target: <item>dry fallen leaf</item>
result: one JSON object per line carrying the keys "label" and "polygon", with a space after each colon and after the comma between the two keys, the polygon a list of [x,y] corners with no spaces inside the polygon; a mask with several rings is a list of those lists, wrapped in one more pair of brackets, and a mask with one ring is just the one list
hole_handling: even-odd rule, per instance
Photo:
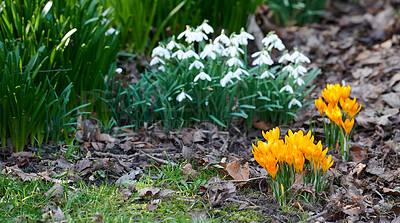
{"label": "dry fallen leaf", "polygon": [[58,183],[57,183],[53,185],[54,186],[50,188],[44,195],[47,197],[51,195],[53,197],[61,197],[63,194],[64,190],[62,185]]}
{"label": "dry fallen leaf", "polygon": [[138,193],[141,198],[149,196],[153,197],[161,190],[156,188],[151,188],[148,187],[138,190]]}
{"label": "dry fallen leaf", "polygon": [[208,190],[208,194],[209,202],[210,202],[212,206],[216,206],[220,204],[227,199],[236,195],[236,188],[234,184],[231,182],[227,181],[223,181],[219,178],[217,177],[213,177],[208,181],[209,185]]}
{"label": "dry fallen leaf", "polygon": [[198,175],[199,173],[193,169],[191,164],[189,163],[187,163],[187,165],[186,163],[182,169],[182,173],[185,177],[186,175],[185,180],[187,180],[189,179],[189,175],[190,176]]}
{"label": "dry fallen leaf", "polygon": [[262,131],[267,131],[271,129],[269,125],[265,122],[264,121],[260,121],[258,122],[253,122],[253,127],[257,129],[264,130]]}
{"label": "dry fallen leaf", "polygon": [[204,142],[204,140],[206,137],[201,129],[199,129],[195,131],[193,135],[193,142]]}
{"label": "dry fallen leaf", "polygon": [[132,169],[130,172],[123,175],[119,178],[117,179],[116,184],[118,184],[122,182],[122,181],[131,180],[135,180],[138,175],[142,175],[143,173],[143,171],[139,168],[137,167],[136,169]]}
{"label": "dry fallen leaf", "polygon": [[248,161],[242,168],[240,165],[237,161],[234,161],[227,164],[226,169],[230,176],[235,180],[245,180],[249,179],[249,166]]}
{"label": "dry fallen leaf", "polygon": [[159,207],[155,204],[147,204],[146,207],[147,210],[152,211],[153,211],[157,208]]}
{"label": "dry fallen leaf", "polygon": [[174,193],[175,193],[175,191],[170,189],[163,189],[165,190],[161,190],[157,195],[161,198],[165,198],[169,196],[169,194]]}
{"label": "dry fallen leaf", "polygon": [[348,215],[353,216],[358,216],[360,213],[360,207],[352,207],[349,205],[343,208],[345,209],[342,211]]}
{"label": "dry fallen leaf", "polygon": [[366,150],[362,148],[359,146],[352,146],[350,149],[350,160],[357,163],[361,162],[367,158],[367,154]]}

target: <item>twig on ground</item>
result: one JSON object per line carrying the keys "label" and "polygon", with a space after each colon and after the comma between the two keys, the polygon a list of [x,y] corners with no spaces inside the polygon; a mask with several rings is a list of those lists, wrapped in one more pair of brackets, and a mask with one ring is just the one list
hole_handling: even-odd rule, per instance
{"label": "twig on ground", "polygon": [[321,216],[326,214],[327,213],[329,212],[326,210],[324,211],[319,213],[306,219],[305,222],[310,222],[315,219]]}
{"label": "twig on ground", "polygon": [[139,150],[139,152],[148,157],[158,162],[165,164],[171,164],[173,166],[177,166],[177,164],[175,164],[175,163],[171,161],[167,161],[162,159],[157,158],[146,153],[141,150]]}
{"label": "twig on ground", "polygon": [[224,182],[229,182],[236,183],[247,182],[255,180],[263,179],[267,177],[257,177],[255,178],[250,178],[246,180],[228,180],[224,181],[212,182],[209,184],[214,184]]}
{"label": "twig on ground", "polygon": [[233,198],[228,198],[227,201],[230,201],[242,204],[249,205],[249,202],[235,199]]}
{"label": "twig on ground", "polygon": [[105,153],[101,152],[95,151],[93,153],[98,156],[103,157],[111,157],[120,159],[122,158],[127,159],[131,159],[136,157],[138,156],[137,152],[136,154],[129,155],[121,154],[123,155],[119,154]]}

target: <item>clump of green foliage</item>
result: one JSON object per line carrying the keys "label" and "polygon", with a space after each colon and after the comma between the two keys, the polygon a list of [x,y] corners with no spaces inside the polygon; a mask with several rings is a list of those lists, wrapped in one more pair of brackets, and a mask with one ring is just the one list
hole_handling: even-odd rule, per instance
{"label": "clump of green foliage", "polygon": [[31,145],[40,145],[45,140],[59,141],[63,136],[68,137],[67,127],[76,120],[77,109],[86,110],[85,114],[95,112],[98,120],[107,124],[110,116],[110,111],[105,103],[101,98],[106,89],[104,77],[115,70],[110,70],[116,58],[116,54],[119,49],[117,42],[118,34],[110,31],[112,20],[112,10],[104,8],[101,1],[76,0],[56,0],[52,1],[40,0],[14,0],[12,1],[2,1],[0,5],[0,55],[1,59],[0,70],[3,74],[0,78],[0,99],[2,103],[0,115],[5,121],[0,123],[0,129],[1,147],[7,147],[7,139],[11,138],[15,150],[22,151],[29,137]]}
{"label": "clump of green foliage", "polygon": [[325,0],[267,0],[266,2],[274,13],[274,19],[277,24],[282,24],[286,26],[295,25],[301,26],[307,23],[312,22],[318,22],[318,15],[324,13]]}
{"label": "clump of green foliage", "polygon": [[257,6],[264,2],[261,0],[222,0],[218,1],[208,0],[157,0],[153,1],[133,0],[106,0],[106,5],[113,7],[116,21],[116,25],[120,28],[120,38],[123,44],[127,45],[128,49],[133,49],[137,54],[145,53],[149,54],[161,36],[165,40],[168,36],[176,35],[184,30],[186,25],[199,25],[204,19],[208,19],[214,27],[223,27],[231,32],[239,32],[240,28],[246,25],[248,15],[254,13]]}

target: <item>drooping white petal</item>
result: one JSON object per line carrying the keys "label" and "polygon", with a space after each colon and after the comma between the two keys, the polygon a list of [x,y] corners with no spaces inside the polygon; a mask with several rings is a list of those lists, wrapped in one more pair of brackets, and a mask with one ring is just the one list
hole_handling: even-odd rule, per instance
{"label": "drooping white petal", "polygon": [[204,31],[207,34],[213,33],[214,31],[212,27],[208,24],[207,25],[207,21],[204,21],[196,30]]}
{"label": "drooping white petal", "polygon": [[229,46],[230,44],[230,39],[225,35],[224,30],[222,30],[220,35],[214,39],[214,43],[218,43],[220,42],[224,44],[226,45],[224,46]]}
{"label": "drooping white petal", "polygon": [[198,79],[211,81],[211,77],[209,75],[202,71],[203,72],[201,72],[194,78],[194,82],[197,82]]}
{"label": "drooping white petal", "polygon": [[234,73],[235,76],[240,76],[238,75],[244,74],[248,76],[249,76],[249,73],[245,70],[241,68],[237,68],[235,72]]}
{"label": "drooping white petal", "polygon": [[230,67],[237,66],[235,65],[242,67],[244,67],[244,65],[242,61],[238,58],[237,57],[233,57],[231,58],[227,61],[227,65]]}
{"label": "drooping white petal", "polygon": [[227,73],[220,81],[220,83],[222,87],[225,87],[228,82],[231,82],[233,85],[233,81],[231,80],[232,78],[233,73],[231,71]]}
{"label": "drooping white petal", "polygon": [[295,98],[294,98],[289,102],[288,106],[289,110],[294,104],[297,105],[298,107],[302,107],[302,103],[298,100]]}
{"label": "drooping white petal", "polygon": [[283,87],[280,89],[280,92],[287,91],[292,94],[294,93],[292,92],[294,92],[292,87],[289,85],[287,85]]}
{"label": "drooping white petal", "polygon": [[167,49],[169,50],[173,50],[175,48],[179,49],[182,47],[180,45],[173,40],[171,40],[167,45]]}
{"label": "drooping white petal", "polygon": [[116,73],[121,74],[123,70],[122,68],[117,68],[115,71]]}
{"label": "drooping white petal", "polygon": [[181,50],[179,48],[179,50],[173,53],[172,56],[172,57],[176,57],[177,59],[182,60],[185,53]]}
{"label": "drooping white petal", "polygon": [[298,84],[296,85],[301,86],[305,84],[304,80],[300,77],[299,77],[294,80],[294,84]]}
{"label": "drooping white petal", "polygon": [[161,46],[157,46],[157,47],[153,49],[151,57],[159,56],[163,57],[168,60],[169,58],[170,60],[170,54],[169,50],[166,49]]}
{"label": "drooping white petal", "polygon": [[256,78],[261,79],[263,79],[267,77],[271,77],[271,78],[275,79],[275,75],[272,73],[268,71],[263,72],[259,77]]}
{"label": "drooping white petal", "polygon": [[183,101],[186,97],[187,98],[191,101],[193,101],[192,97],[183,91],[176,97],[176,100],[179,102]]}
{"label": "drooping white petal", "polygon": [[165,66],[161,65],[163,66],[159,66],[158,69],[159,70],[165,72],[166,71]]}
{"label": "drooping white petal", "polygon": [[189,70],[192,70],[193,66],[194,67],[197,69],[204,68],[204,67],[203,63],[197,60],[196,60],[189,66]]}
{"label": "drooping white petal", "polygon": [[283,63],[285,60],[290,62],[294,62],[292,56],[287,52],[285,53],[284,53],[282,57],[278,60],[278,63]]}
{"label": "drooping white petal", "polygon": [[157,56],[153,58],[150,62],[150,66],[153,66],[160,63],[164,65],[165,65],[165,62]]}
{"label": "drooping white petal", "polygon": [[189,50],[183,54],[182,59],[187,59],[193,57],[196,59],[200,59],[200,58],[197,53],[192,50]]}

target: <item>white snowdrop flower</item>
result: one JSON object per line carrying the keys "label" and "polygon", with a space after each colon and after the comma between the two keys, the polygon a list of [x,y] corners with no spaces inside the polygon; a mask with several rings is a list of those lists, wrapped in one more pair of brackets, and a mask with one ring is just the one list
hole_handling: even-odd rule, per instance
{"label": "white snowdrop flower", "polygon": [[282,57],[278,60],[278,63],[283,63],[285,60],[290,62],[294,62],[294,61],[291,55],[287,52],[285,52]]}
{"label": "white snowdrop flower", "polygon": [[201,72],[194,78],[194,82],[197,82],[198,79],[211,81],[211,77],[209,75],[202,71],[203,72]]}
{"label": "white snowdrop flower", "polygon": [[238,58],[237,57],[233,57],[231,58],[227,61],[227,65],[230,67],[232,67],[236,65],[241,66],[239,67],[244,67],[244,65],[242,61]]}
{"label": "white snowdrop flower", "polygon": [[187,98],[191,101],[193,101],[192,97],[183,91],[176,97],[176,100],[179,102],[183,101],[186,97]]}
{"label": "white snowdrop flower", "polygon": [[291,75],[293,73],[294,69],[290,64],[282,68],[282,71],[286,71]]}
{"label": "white snowdrop flower", "polygon": [[267,47],[268,46],[272,43],[278,40],[280,40],[280,38],[274,33],[272,32],[268,34],[262,41],[263,44],[265,44],[263,45]]}
{"label": "white snowdrop flower", "polygon": [[231,80],[232,78],[233,73],[231,71],[227,73],[220,81],[220,83],[222,87],[225,87],[228,82],[231,82],[233,85],[233,81]]}
{"label": "white snowdrop flower", "polygon": [[196,31],[203,31],[207,34],[213,33],[214,31],[212,27],[207,23],[208,21],[209,20],[205,20],[199,27],[197,27]]}
{"label": "white snowdrop flower", "polygon": [[189,70],[192,70],[193,66],[194,67],[197,69],[204,68],[204,67],[203,63],[197,60],[196,60],[189,66]]}
{"label": "white snowdrop flower", "polygon": [[181,39],[184,35],[185,36],[187,37],[191,35],[192,31],[190,27],[188,26],[186,26],[186,30],[181,33],[178,35],[177,39]]}
{"label": "white snowdrop flower", "polygon": [[240,45],[237,38],[235,37],[237,36],[231,36],[230,39],[230,46],[240,47],[238,46]]}
{"label": "white snowdrop flower", "polygon": [[254,58],[259,56],[262,52],[263,51],[259,51],[254,53],[250,56]]}
{"label": "white snowdrop flower", "polygon": [[248,33],[242,28],[241,31],[241,33],[237,35],[235,35],[236,39],[237,42],[241,45],[248,45],[248,39],[253,40],[254,40],[254,36]]}
{"label": "white snowdrop flower", "polygon": [[190,43],[194,41],[199,42],[203,41],[204,40],[208,40],[208,36],[202,32],[197,30],[194,32],[192,32],[192,34],[190,38],[186,38],[186,42]]}
{"label": "white snowdrop flower", "polygon": [[187,59],[193,57],[196,59],[200,59],[200,58],[197,53],[192,50],[189,50],[183,54],[182,59]]}
{"label": "white snowdrop flower", "polygon": [[263,79],[267,77],[271,77],[271,78],[275,79],[275,75],[272,73],[268,71],[263,72],[259,77],[256,78],[261,79]]}
{"label": "white snowdrop flower", "polygon": [[241,79],[238,73],[236,72],[229,71],[228,74],[230,73],[231,78],[235,78],[239,80],[241,80]]}
{"label": "white snowdrop flower", "polygon": [[173,53],[172,56],[172,57],[176,57],[177,59],[182,60],[183,57],[185,53],[181,50],[179,48],[179,50]]}
{"label": "white snowdrop flower", "polygon": [[297,106],[302,107],[302,103],[295,98],[294,98],[289,102],[288,106],[289,110],[293,105],[299,105]]}
{"label": "white snowdrop flower", "polygon": [[115,71],[116,73],[121,74],[123,70],[122,68],[117,68]]}
{"label": "white snowdrop flower", "polygon": [[158,69],[159,70],[163,72],[165,72],[166,71],[165,66],[161,65],[163,66],[159,66]]}
{"label": "white snowdrop flower", "polygon": [[164,65],[165,65],[165,62],[157,56],[153,58],[150,62],[150,66],[153,66],[160,63]]}
{"label": "white snowdrop flower", "polygon": [[284,49],[285,49],[285,47],[282,42],[281,39],[274,33],[272,32],[268,34],[262,41],[265,47],[268,47],[269,52],[272,48],[273,47],[281,51]]}
{"label": "white snowdrop flower", "polygon": [[237,68],[235,72],[234,73],[235,76],[240,76],[238,75],[244,74],[248,76],[249,76],[249,73],[245,70],[241,68]]}
{"label": "white snowdrop flower", "polygon": [[306,72],[307,74],[307,68],[303,67],[305,66],[300,65],[298,66],[294,69],[294,73],[295,72],[303,76]]}
{"label": "white snowdrop flower", "polygon": [[174,41],[174,37],[167,45],[167,49],[171,51],[172,50],[175,48],[180,49],[181,47],[179,44]]}
{"label": "white snowdrop flower", "polygon": [[305,84],[304,80],[300,77],[299,77],[294,80],[294,84],[298,84],[296,85],[301,86]]}
{"label": "white snowdrop flower", "polygon": [[214,51],[214,45],[212,44],[207,44],[203,50],[200,54],[200,58],[203,59],[208,56],[211,57],[214,61],[216,58],[216,53]]}
{"label": "white snowdrop flower", "polygon": [[294,54],[296,53],[296,56],[294,56],[292,55],[293,59],[294,58],[295,63],[302,63],[306,62],[307,63],[311,63],[310,59],[303,54],[298,51],[295,51]]}
{"label": "white snowdrop flower", "polygon": [[293,94],[293,92],[294,92],[292,87],[289,85],[287,85],[283,87],[280,89],[280,92],[287,91],[288,91],[288,92]]}
{"label": "white snowdrop flower", "polygon": [[213,51],[223,56],[226,56],[222,54],[226,53],[225,52],[225,48],[222,44],[218,43],[213,42],[215,43],[212,44],[213,48]]}
{"label": "white snowdrop flower", "polygon": [[281,40],[280,39],[276,41],[271,44],[268,48],[269,52],[270,51],[273,49],[271,48],[275,48],[279,50],[280,51],[284,50],[285,48],[285,47]]}
{"label": "white snowdrop flower", "polygon": [[268,52],[263,51],[261,52],[257,52],[252,55],[252,57],[259,57],[255,60],[254,60],[252,64],[253,66],[266,64],[268,65],[272,65],[274,63],[269,54],[268,53]]}
{"label": "white snowdrop flower", "polygon": [[158,56],[163,57],[168,60],[169,58],[170,60],[170,54],[169,50],[166,49],[160,46],[157,46],[157,47],[153,49],[151,57],[153,57]]}
{"label": "white snowdrop flower", "polygon": [[225,49],[226,53],[229,55],[231,56],[229,57],[235,57],[240,56],[240,52],[242,54],[244,54],[244,51],[240,48],[234,45],[231,45]]}
{"label": "white snowdrop flower", "polygon": [[191,43],[195,41],[200,42],[204,39],[207,40],[208,40],[208,38],[203,32],[199,31],[194,31],[188,26],[186,26],[186,30],[179,34],[177,38],[180,39],[184,36],[186,37],[185,40],[186,42]]}
{"label": "white snowdrop flower", "polygon": [[111,27],[111,28],[108,29],[105,33],[106,36],[112,35],[113,34],[118,35],[119,31]]}
{"label": "white snowdrop flower", "polygon": [[224,46],[229,46],[230,44],[230,40],[225,34],[224,28],[223,30],[222,28],[221,34],[217,37],[214,39],[214,43],[218,43],[220,42],[224,44],[226,45]]}

